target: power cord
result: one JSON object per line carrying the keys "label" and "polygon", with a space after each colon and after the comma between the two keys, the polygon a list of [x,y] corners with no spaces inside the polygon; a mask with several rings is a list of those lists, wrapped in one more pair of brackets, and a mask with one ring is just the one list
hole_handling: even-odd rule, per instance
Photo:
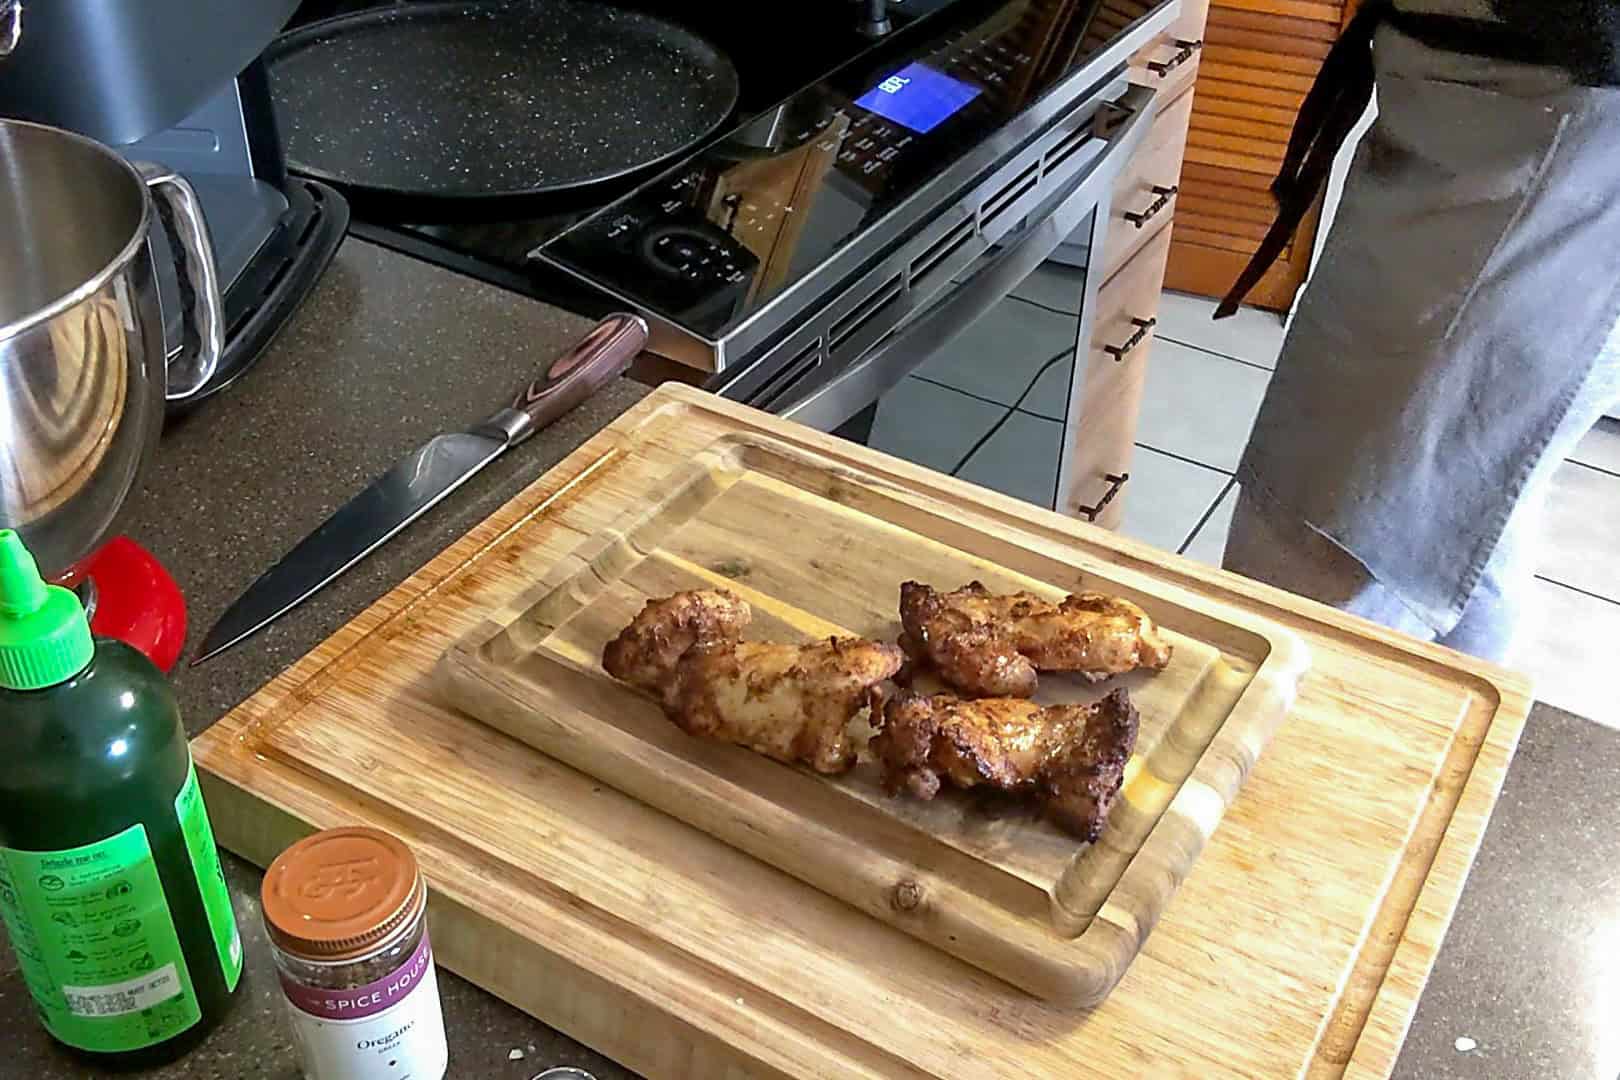
{"label": "power cord", "polygon": [[1014,403],[1000,419],[973,444],[950,471],[949,475],[956,477],[978,450],[1000,430],[1020,408],[1043,376],[1056,364],[1075,355],[1076,349],[1070,348],[1053,356],[1042,364]]}

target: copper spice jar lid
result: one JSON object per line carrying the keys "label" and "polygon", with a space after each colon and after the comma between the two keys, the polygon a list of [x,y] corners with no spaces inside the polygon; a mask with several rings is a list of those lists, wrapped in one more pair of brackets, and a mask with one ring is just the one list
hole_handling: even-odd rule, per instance
{"label": "copper spice jar lid", "polygon": [[270,865],[262,884],[262,902],[266,925],[275,944],[286,952],[318,960],[350,960],[376,948],[419,915],[425,903],[425,888],[415,856],[400,840],[380,830],[358,826],[326,830],[302,839],[281,853]]}

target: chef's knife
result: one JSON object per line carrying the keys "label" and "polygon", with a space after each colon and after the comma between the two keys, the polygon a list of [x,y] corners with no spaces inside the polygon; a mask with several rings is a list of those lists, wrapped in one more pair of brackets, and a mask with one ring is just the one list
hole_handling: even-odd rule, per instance
{"label": "chef's knife", "polygon": [[204,662],[273,622],[397,534],[506,450],[525,440],[624,371],[646,343],[648,326],[634,314],[610,314],[573,348],[558,358],[508,406],[466,432],[439,435],[404,458],[337,511],[252,584],[211,628],[193,665]]}

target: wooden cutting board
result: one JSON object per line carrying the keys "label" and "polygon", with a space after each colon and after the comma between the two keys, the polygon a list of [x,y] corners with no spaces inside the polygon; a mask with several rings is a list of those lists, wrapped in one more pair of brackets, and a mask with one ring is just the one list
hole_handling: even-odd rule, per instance
{"label": "wooden cutting board", "polygon": [[[684,388],[656,392],[195,741],[220,841],[261,865],[309,829],[359,821],[395,831],[417,850],[433,888],[430,916],[441,963],[636,1070],[656,1077],[777,1076],[1386,1076],[1454,907],[1529,707],[1526,684],[1516,676],[1053,514]],[[684,469],[728,440],[765,439],[846,464],[897,492],[956,510],[974,531],[994,521],[1013,548],[1067,565],[1096,564],[1104,575],[1139,574],[1293,631],[1311,656],[1294,705],[1113,993],[1091,1010],[1048,1004],[686,823],[441,704],[433,670],[444,652],[487,626],[510,626],[630,509],[657,503]],[[535,583],[514,596],[513,578]]]}
{"label": "wooden cutting board", "polygon": [[[740,434],[722,438],[565,558],[539,584],[508,569],[507,591],[535,598],[511,623],[487,622],[447,652],[438,672],[446,700],[498,729],[1002,979],[1049,1000],[1085,1006],[1098,1004],[1120,979],[1202,849],[1292,701],[1307,655],[1296,635],[1215,601],[1075,552],[1052,551],[997,522],[776,439]],[[1147,609],[1174,649],[1169,666],[1092,686],[1075,677],[1043,675],[1036,700],[1044,704],[1089,702],[1115,686],[1126,687],[1140,712],[1140,731],[1119,802],[1099,843],[1084,846],[1026,808],[947,790],[930,802],[887,796],[869,756],[847,776],[829,778],[769,761],[752,752],[687,736],[670,724],[654,701],[609,677],[599,663],[603,648],[649,600],[684,589],[726,587],[754,608],[750,639],[799,642],[853,634],[891,642],[898,638],[898,584],[917,579],[947,591],[976,580],[999,592],[1030,590],[1057,599],[1082,588],[1127,597]]]}

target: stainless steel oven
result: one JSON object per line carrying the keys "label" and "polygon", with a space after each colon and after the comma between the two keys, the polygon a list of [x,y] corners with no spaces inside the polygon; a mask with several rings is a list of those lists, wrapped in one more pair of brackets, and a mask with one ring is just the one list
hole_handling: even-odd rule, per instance
{"label": "stainless steel oven", "polygon": [[[682,165],[538,247],[536,258],[638,309],[651,323],[654,351],[714,374],[706,385],[718,394],[858,439],[881,397],[963,335],[1055,258],[1070,266],[1074,292],[1064,335],[1069,358],[1090,336],[1096,284],[1082,267],[1101,263],[1110,194],[1156,111],[1153,92],[1128,83],[1126,61],[1167,27],[1180,6],[1173,0],[1005,0],[949,5],[903,47],[848,66],[785,100]],[[1056,458],[1068,461],[1074,434],[1067,422]],[[1070,486],[1059,470],[1049,503]],[[1067,365],[1070,380],[1081,378],[1081,364]]]}
{"label": "stainless steel oven", "polygon": [[[1075,353],[1089,338],[1097,282],[1085,267],[1101,262],[1112,193],[1122,165],[1136,150],[1152,118],[1154,91],[1128,86],[1122,80],[1072,115],[1051,134],[1011,161],[915,243],[904,248],[873,275],[881,282],[828,327],[823,340],[829,352],[850,341],[853,355],[823,379],[796,378],[794,369],[782,368],[775,381],[744,397],[731,389],[745,384],[743,372],[717,383],[716,389],[825,431],[839,429],[872,407],[884,394],[1000,304],[1013,297],[1038,269],[1053,261],[1075,272],[1076,294],[1068,351]],[[897,323],[879,334],[862,330],[881,304],[905,297]],[[1077,379],[1080,366],[1069,365]]]}
{"label": "stainless steel oven", "polygon": [[[957,458],[923,462],[957,475],[1054,368],[1061,390],[1048,461],[1030,463],[1029,478],[1051,477],[1017,493],[1050,508],[1091,502],[1099,512],[1116,490],[1094,491],[1096,478],[1071,475],[1079,429],[1073,403],[1080,401],[1100,275],[1087,270],[1105,265],[1110,203],[1123,164],[1134,155],[1155,113],[1154,91],[1128,85],[1122,75],[1076,100],[1059,120],[868,271],[773,351],[755,362],[724,371],[708,385],[718,393],[864,443],[870,440],[880,401],[913,373],[931,371],[930,361],[955,348],[992,312],[1024,304],[1059,347],[1045,350],[1021,391],[1001,402],[1005,413]],[[919,415],[906,421],[920,426],[946,421]],[[1067,296],[1055,305],[1050,302],[1053,282]],[[1005,361],[992,349],[982,357],[985,365]],[[1030,288],[1035,275],[1043,276],[1046,288]],[[1083,481],[1086,499],[1073,497]]]}

